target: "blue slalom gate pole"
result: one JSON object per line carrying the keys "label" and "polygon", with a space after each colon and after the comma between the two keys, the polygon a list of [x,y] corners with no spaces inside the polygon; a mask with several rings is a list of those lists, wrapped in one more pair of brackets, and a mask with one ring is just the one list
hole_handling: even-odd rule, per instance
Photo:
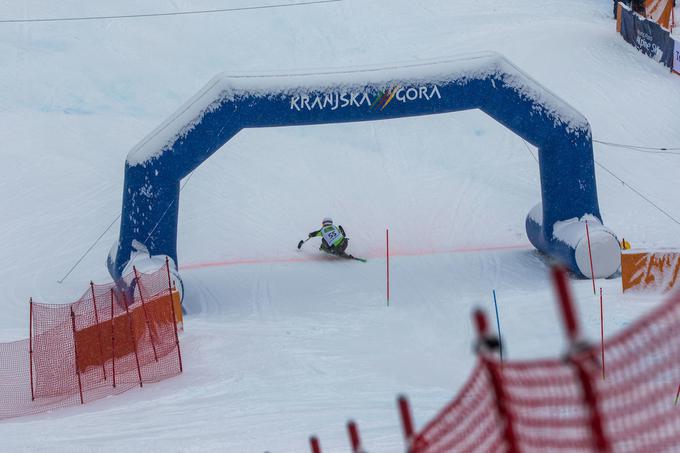
{"label": "blue slalom gate pole", "polygon": [[497,302],[496,293],[495,289],[493,289],[493,296],[495,308],[496,318],[497,322],[498,336],[499,343],[500,357],[501,363],[503,360],[503,353],[502,340],[500,324],[499,317]]}

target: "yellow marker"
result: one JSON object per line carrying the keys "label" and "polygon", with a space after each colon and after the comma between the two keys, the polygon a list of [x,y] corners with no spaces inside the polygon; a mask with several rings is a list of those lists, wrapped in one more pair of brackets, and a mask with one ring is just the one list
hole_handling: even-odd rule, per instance
{"label": "yellow marker", "polygon": [[630,250],[631,248],[631,244],[625,240],[625,237],[622,241],[621,246],[622,250]]}

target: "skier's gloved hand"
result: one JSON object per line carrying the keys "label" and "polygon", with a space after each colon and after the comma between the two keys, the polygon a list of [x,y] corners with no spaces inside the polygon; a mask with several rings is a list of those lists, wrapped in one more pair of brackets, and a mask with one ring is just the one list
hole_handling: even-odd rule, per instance
{"label": "skier's gloved hand", "polygon": [[313,233],[309,233],[308,236],[310,238],[314,237],[316,235]]}

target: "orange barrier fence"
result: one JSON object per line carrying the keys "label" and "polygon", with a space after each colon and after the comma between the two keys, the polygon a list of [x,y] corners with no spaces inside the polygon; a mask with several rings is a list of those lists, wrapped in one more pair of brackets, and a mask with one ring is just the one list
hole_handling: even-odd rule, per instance
{"label": "orange barrier fence", "polygon": [[663,250],[634,250],[622,250],[621,259],[622,287],[624,292],[633,289],[642,291],[659,292],[665,292],[671,290],[680,280],[680,250],[675,249]]}
{"label": "orange barrier fence", "polygon": [[[499,342],[490,332],[485,316],[479,311],[476,316],[479,338],[478,345],[479,361],[459,394],[419,431],[415,430],[407,399],[400,397],[399,406],[407,452],[414,453],[454,452],[518,452],[541,451],[598,452],[635,452],[680,451],[680,302],[680,293],[617,335],[605,341],[606,357],[606,376],[599,346],[584,343],[572,305],[564,272],[554,272],[570,347],[567,354],[561,359],[526,361],[500,361],[498,352]],[[351,451],[358,452],[358,430],[354,426],[354,434],[350,433]],[[312,449],[320,453],[319,440],[313,437]]]}
{"label": "orange barrier fence", "polygon": [[177,292],[173,290],[167,265],[152,274],[133,273],[123,278],[124,284],[92,285],[77,302],[65,305],[30,303],[30,330],[28,339],[10,343],[0,343],[0,419],[40,413],[57,408],[81,404],[125,391],[145,383],[154,382],[182,373],[182,362],[177,327],[181,322],[181,309]]}

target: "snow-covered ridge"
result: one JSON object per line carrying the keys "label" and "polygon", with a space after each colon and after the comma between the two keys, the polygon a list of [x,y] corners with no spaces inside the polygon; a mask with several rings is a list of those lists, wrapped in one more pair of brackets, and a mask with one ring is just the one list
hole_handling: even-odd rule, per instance
{"label": "snow-covered ridge", "polygon": [[223,73],[215,77],[171,116],[133,148],[128,155],[127,162],[130,166],[143,164],[168,150],[174,142],[188,134],[202,119],[204,115],[224,103],[248,96],[274,98],[331,91],[335,92],[378,91],[387,85],[396,83],[407,85],[427,83],[432,84],[463,83],[492,77],[513,88],[523,97],[536,103],[536,108],[542,110],[557,123],[565,123],[570,131],[590,133],[587,119],[567,103],[541,85],[501,55],[494,52],[483,52],[436,61],[405,63],[379,67],[358,67],[332,70],[306,71],[283,74],[237,74]]}
{"label": "snow-covered ridge", "polygon": [[579,218],[566,219],[562,221],[555,222],[553,229],[553,238],[563,242],[573,248],[576,248],[581,240],[582,240],[585,233],[583,225],[587,222],[591,225],[591,229],[595,226],[609,231],[602,224],[601,220],[592,214],[586,214]]}

